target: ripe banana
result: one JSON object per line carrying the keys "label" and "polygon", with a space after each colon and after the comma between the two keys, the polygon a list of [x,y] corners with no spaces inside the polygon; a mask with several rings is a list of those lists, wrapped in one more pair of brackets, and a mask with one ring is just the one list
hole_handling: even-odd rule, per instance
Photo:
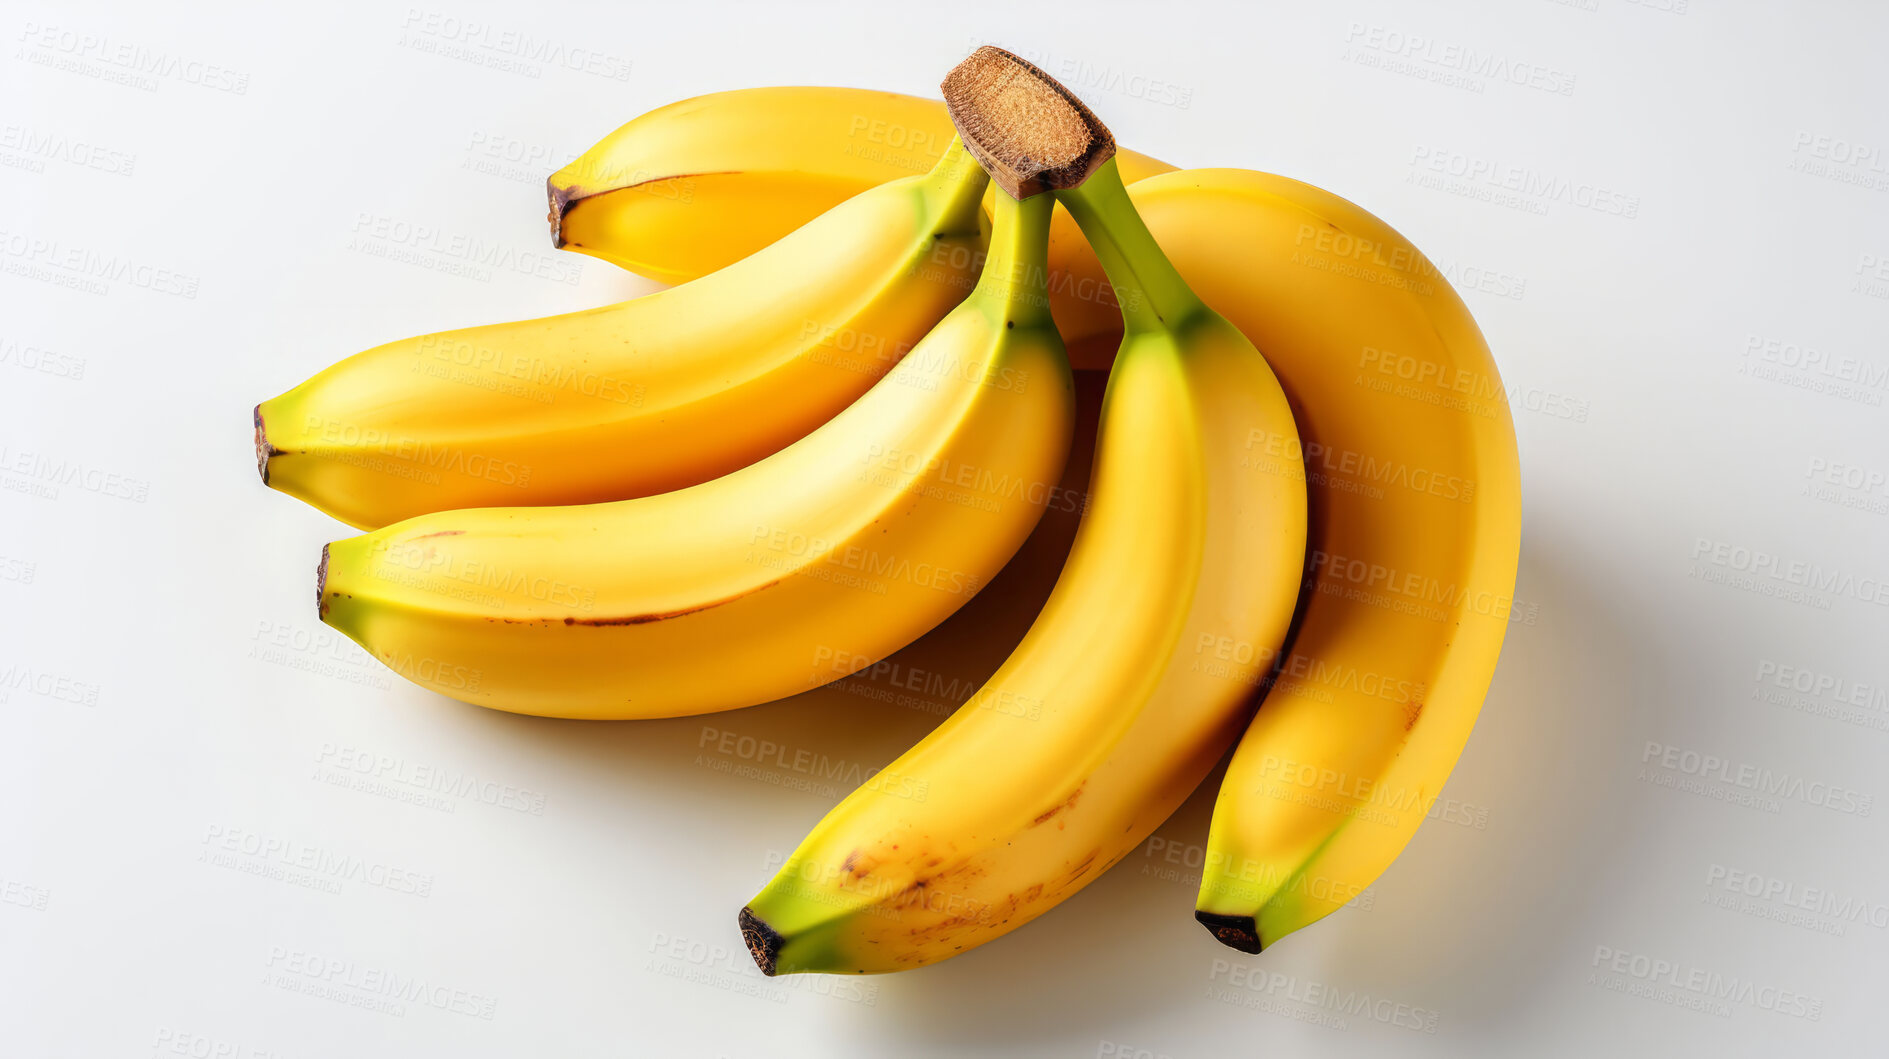
{"label": "ripe banana", "polygon": [[1049,210],[1043,202],[999,209],[983,274],[975,290],[863,397],[800,441],[722,478],[673,492],[604,505],[452,511],[423,516],[325,548],[318,592],[323,618],[410,680],[460,699],[515,712],[594,719],[672,716],[737,708],[800,692],[876,662],[949,616],[1000,569],[1030,533],[1060,479],[1074,415],[1071,378],[1041,283]]}
{"label": "ripe banana", "polygon": [[[1444,276],[1403,237],[1361,208],[1306,183],[1252,171],[1200,169],[1133,182],[1129,194],[1182,276],[1264,352],[1298,409],[1303,446],[1279,436],[1254,439],[1255,459],[1274,459],[1267,449],[1296,452],[1310,464],[1312,531],[1305,626],[1284,660],[1269,659],[1252,644],[1224,644],[1213,664],[1254,675],[1278,662],[1278,685],[1243,747],[1215,818],[1213,866],[1203,883],[1198,914],[1227,941],[1248,947],[1275,940],[1329,913],[1376,879],[1415,832],[1465,743],[1499,656],[1519,553],[1519,481],[1512,424],[1497,369],[1475,324]],[[817,208],[776,194],[781,144],[761,136],[732,147],[716,195],[745,198],[750,216],[767,212],[772,226],[744,224],[743,231],[789,230]],[[849,94],[851,108],[835,107],[825,161],[793,162],[795,167],[854,165],[859,137],[839,137],[837,129],[883,138],[916,127],[909,115],[869,92],[798,90]],[[669,260],[693,235],[653,222],[587,229],[585,251],[625,263]],[[1063,295],[1055,300],[1058,321],[1077,367],[1108,367],[1114,321]],[[1080,237],[1051,240],[1050,269],[1064,292],[1093,289],[1103,271]],[[607,144],[640,148],[651,172],[679,172],[647,125],[662,110],[624,126]],[[1314,736],[1329,716],[1355,716],[1364,729],[1345,755],[1317,756]],[[1350,798],[1302,787],[1283,773],[1311,764],[1352,787]],[[1356,706],[1386,703],[1402,708],[1425,702],[1407,734],[1396,717]],[[766,89],[714,97],[726,112],[759,105]],[[1267,743],[1286,716],[1313,716],[1302,735]],[[702,215],[686,231],[716,230],[716,218]],[[624,196],[625,215],[653,210]]]}
{"label": "ripe banana", "polygon": [[581,504],[651,495],[712,480],[779,450],[833,417],[865,391],[971,290],[983,244],[979,203],[988,180],[958,145],[926,173],[868,189],[771,246],[711,277],[619,304],[559,316],[450,331],[394,342],[348,358],[255,409],[256,445],[264,481],[362,529],[428,512],[491,505]]}
{"label": "ripe banana", "polygon": [[1505,391],[1482,334],[1448,281],[1415,247],[1381,220],[1336,195],[1284,177],[1239,170],[1197,170],[1158,176],[1135,185],[1132,198],[1188,283],[1266,353],[1299,413],[1301,439],[1258,430],[1233,445],[1249,461],[1302,460],[1307,470],[1311,523],[1304,606],[1285,656],[1275,659],[1260,642],[1218,646],[1212,660],[1239,676],[1272,674],[1269,693],[1230,764],[1213,817],[1196,915],[1223,943],[1255,952],[1343,905],[1380,877],[1430,811],[1470,733],[1493,673],[1513,603],[1521,520],[1517,449]]}
{"label": "ripe banana", "polygon": [[1229,640],[1275,646],[1282,642],[1298,594],[1305,533],[1305,486],[1296,461],[1277,460],[1276,473],[1244,463],[1241,445],[1253,433],[1296,436],[1287,400],[1253,345],[1188,291],[1130,207],[1112,159],[1089,173],[1093,157],[1057,163],[1080,168],[1087,181],[1060,196],[1082,223],[1122,294],[1126,332],[1105,396],[1087,507],[1066,563],[1039,617],[1009,659],[951,718],[829,813],[739,916],[744,937],[763,972],[874,973],[927,965],[999,936],[1045,912],[1118,861],[1178,806],[1225,751],[1245,720],[1256,687],[1203,668],[1199,645]]}
{"label": "ripe banana", "polygon": [[[782,238],[839,203],[871,187],[929,169],[956,136],[943,102],[895,93],[832,87],[767,87],[714,93],[677,102],[642,115],[614,131],[547,181],[554,244],[598,257],[661,282],[680,283],[714,272]],[[1058,208],[1051,230],[1048,279],[1056,321],[1065,335],[1098,336],[1096,341],[1070,344],[1076,367],[1107,367],[1115,346],[1099,338],[1120,331],[1120,311],[1084,240],[1065,210]],[[1174,167],[1124,150],[1117,157],[1124,179],[1133,181]],[[1081,282],[1070,279],[1070,260],[1087,261]]]}

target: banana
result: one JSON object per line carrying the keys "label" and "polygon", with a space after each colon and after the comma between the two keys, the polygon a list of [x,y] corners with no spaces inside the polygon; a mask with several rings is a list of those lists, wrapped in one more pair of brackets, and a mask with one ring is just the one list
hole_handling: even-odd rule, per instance
{"label": "banana", "polygon": [[[1312,537],[1304,625],[1284,659],[1267,658],[1251,644],[1227,644],[1215,664],[1255,674],[1277,663],[1276,684],[1223,789],[1197,914],[1221,939],[1250,950],[1321,918],[1376,880],[1414,833],[1464,746],[1499,657],[1519,554],[1519,474],[1512,422],[1496,366],[1478,329],[1448,282],[1410,242],[1362,208],[1311,185],[1267,173],[1221,169],[1158,174],[1131,184],[1129,195],[1182,276],[1265,353],[1298,411],[1303,444],[1269,434],[1240,447],[1254,459],[1277,459],[1266,450],[1294,451],[1310,465]],[[1057,319],[1076,366],[1108,368],[1117,322],[1066,293],[1092,289],[1104,276],[1086,241],[1053,237],[1048,267],[1058,279]],[[876,93],[796,89],[847,94],[850,106],[833,108],[824,160],[794,161],[794,171],[858,165],[859,143],[918,126]],[[626,264],[670,260],[700,232],[719,230],[714,216],[587,228],[584,251]],[[782,146],[761,136],[751,154],[725,157],[716,196],[746,195],[747,215],[773,214],[772,230],[789,230],[818,208],[772,194],[782,179],[769,160]],[[643,143],[651,172],[683,172],[686,166],[658,163],[666,148],[645,131],[662,110],[627,125],[605,143],[622,150]],[[1309,791],[1284,772],[1308,764],[1341,778]],[[780,89],[707,97],[739,110]],[[655,216],[650,205],[613,191],[596,205],[619,199],[626,215]]]}
{"label": "banana", "polygon": [[[1188,291],[1129,206],[1116,166],[1101,149],[1069,159],[1061,140],[1006,148],[1063,167],[1046,186],[1081,185],[1059,195],[1084,226],[1121,293],[1126,331],[1105,396],[1086,511],[1060,576],[1038,618],[1004,664],[954,715],[830,812],[738,916],[744,939],[763,972],[876,973],[926,965],[1000,936],[1046,911],[1098,876],[1146,837],[1194,788],[1236,737],[1257,688],[1203,665],[1202,646],[1228,640],[1278,647],[1298,596],[1305,535],[1305,487],[1298,463],[1282,459],[1272,472],[1243,465],[1240,445],[1255,432],[1295,436],[1291,410],[1265,362],[1236,330]],[[1007,191],[1019,165],[990,149],[986,163]],[[954,73],[945,90],[968,141],[975,120],[960,114]],[[1071,101],[1049,129],[1094,118]],[[1060,101],[1037,92],[1022,101],[1039,110]],[[1094,122],[1090,135],[1105,146],[1106,131]]]}
{"label": "banana", "polygon": [[[629,121],[548,179],[550,222],[554,244],[600,258],[655,280],[678,284],[713,272],[768,246],[856,193],[930,168],[955,136],[943,102],[895,93],[835,87],[768,87],[714,93],[670,104]],[[1051,228],[1048,281],[1056,320],[1065,335],[1098,336],[1095,342],[1071,343],[1070,354],[1077,367],[1107,367],[1115,346],[1101,338],[1120,330],[1120,313],[1084,239],[1061,207]],[[1174,167],[1132,151],[1116,156],[1125,180],[1133,181]],[[1069,278],[1071,260],[1088,264],[1079,283]]]}
{"label": "banana", "polygon": [[1296,408],[1302,441],[1277,433],[1255,433],[1235,446],[1252,461],[1304,460],[1312,512],[1305,603],[1284,657],[1234,644],[1222,661],[1257,673],[1272,667],[1271,688],[1229,766],[1212,820],[1196,916],[1219,940],[1256,952],[1345,904],[1381,876],[1431,810],[1470,733],[1490,683],[1513,604],[1521,519],[1517,447],[1505,391],[1483,335],[1448,281],[1412,244],[1380,219],[1336,195],[1284,177],[1239,170],[1198,170],[1158,176],[1135,185],[1132,198],[1188,283],[1266,353]]}
{"label": "banana", "polygon": [[972,289],[983,246],[979,202],[988,180],[960,146],[952,145],[929,172],[870,188],[772,245],[713,276],[611,306],[540,319],[443,332],[390,343],[344,360],[255,410],[256,446],[264,481],[358,528],[375,528],[422,513],[478,506],[579,504],[646,496],[712,480],[777,451],[826,422],[865,391]]}
{"label": "banana", "polygon": [[738,708],[801,692],[872,664],[944,620],[997,572],[1029,534],[1060,481],[1074,416],[1071,378],[1041,282],[1049,203],[1001,205],[977,288],[863,397],[797,443],[719,479],[669,493],[596,506],[471,509],[425,515],[326,547],[318,580],[322,618],[409,680],[465,701],[516,712],[593,719],[673,716]]}

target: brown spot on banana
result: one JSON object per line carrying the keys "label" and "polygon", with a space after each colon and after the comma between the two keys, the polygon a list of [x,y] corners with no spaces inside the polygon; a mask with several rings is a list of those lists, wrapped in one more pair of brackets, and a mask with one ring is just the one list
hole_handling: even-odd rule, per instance
{"label": "brown spot on banana", "polygon": [[[1086,780],[1076,786],[1076,787],[1064,801],[1044,812],[1035,818],[1030,826],[1034,827],[1042,824],[1075,806],[1086,785]],[[1058,826],[1066,826],[1064,823]]]}
{"label": "brown spot on banana", "polygon": [[775,586],[781,582],[778,579],[734,595],[697,606],[664,612],[625,616],[594,618],[563,617],[562,621],[566,626],[579,625],[601,627],[643,624],[676,618],[718,607]]}

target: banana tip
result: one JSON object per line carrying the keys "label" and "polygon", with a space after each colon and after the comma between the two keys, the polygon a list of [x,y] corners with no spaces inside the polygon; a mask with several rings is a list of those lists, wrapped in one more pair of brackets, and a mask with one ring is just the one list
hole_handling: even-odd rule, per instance
{"label": "banana tip", "polygon": [[326,600],[325,587],[330,555],[329,545],[324,544],[316,572],[316,591],[318,611],[318,615],[325,620],[328,608]]}
{"label": "banana tip", "polygon": [[263,416],[258,403],[253,410],[254,441],[257,465],[263,483],[267,485],[270,480],[268,464],[270,457],[277,452],[269,443]]}
{"label": "banana tip", "polygon": [[1257,954],[1262,948],[1255,917],[1226,915],[1197,910],[1196,918],[1221,943],[1242,952]]}
{"label": "banana tip", "polygon": [[555,184],[554,179],[547,181],[548,211],[547,219],[554,248],[563,248],[566,244],[562,231],[562,221],[573,200],[572,188]]}
{"label": "banana tip", "polygon": [[743,907],[738,919],[744,942],[763,974],[772,977],[777,974],[777,960],[784,938],[754,914],[749,907]]}

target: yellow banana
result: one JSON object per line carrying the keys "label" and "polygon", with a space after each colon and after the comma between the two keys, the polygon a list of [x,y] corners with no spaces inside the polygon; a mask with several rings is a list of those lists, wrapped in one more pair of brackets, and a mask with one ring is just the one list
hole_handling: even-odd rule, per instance
{"label": "yellow banana", "polygon": [[[874,973],[924,966],[999,936],[1041,914],[1095,878],[1145,838],[1194,788],[1235,737],[1257,688],[1200,665],[1200,645],[1229,639],[1278,647],[1298,596],[1305,532],[1305,485],[1296,460],[1261,469],[1243,462],[1241,444],[1253,433],[1295,435],[1291,410],[1266,364],[1239,332],[1188,292],[1131,208],[1112,160],[1062,197],[1096,245],[1123,298],[1126,331],[1105,396],[1087,507],[1066,563],[1042,612],[1008,660],[950,719],[830,812],[739,915],[743,936],[764,972]],[[1055,161],[1047,148],[1026,153]]]}
{"label": "yellow banana", "polygon": [[[598,257],[661,282],[680,283],[706,275],[768,246],[860,191],[931,168],[955,135],[943,102],[895,93],[835,87],[769,87],[720,92],[687,99],[644,114],[614,131],[548,180],[551,231],[556,245]],[[1073,220],[1059,207],[1051,231],[1048,281],[1056,320],[1065,335],[1110,336],[1120,329],[1120,312]],[[1117,157],[1125,181],[1173,169],[1172,165],[1124,150]],[[1107,367],[1113,344],[1072,343],[1070,353],[1077,366]],[[1068,273],[1071,260],[1087,262],[1079,282]]]}
{"label": "yellow banana", "polygon": [[1286,654],[1276,661],[1263,644],[1229,643],[1215,657],[1232,671],[1259,674],[1276,667],[1270,692],[1231,762],[1214,813],[1196,914],[1218,939],[1255,952],[1342,906],[1379,878],[1431,810],[1469,735],[1491,679],[1508,621],[1518,560],[1521,511],[1516,443],[1505,391],[1481,332],[1448,282],[1415,247],[1381,220],[1340,197],[1288,178],[1239,170],[1198,170],[1161,175],[1135,185],[1133,199],[1189,284],[1265,351],[1298,411],[1301,439],[1257,431],[1235,447],[1253,461],[1304,460],[1312,509],[1305,604]]}
{"label": "yellow banana", "polygon": [[405,677],[459,699],[517,712],[596,719],[670,716],[738,708],[805,690],[875,662],[919,636],[957,609],[1002,567],[1035,526],[1062,473],[1073,417],[1071,378],[1042,287],[1042,261],[1050,211],[1043,202],[999,208],[988,260],[976,289],[864,396],[799,442],[722,478],[669,493],[603,505],[451,511],[422,516],[325,548],[318,592],[323,618]]}
{"label": "yellow banana", "polygon": [[869,189],[766,249],[713,276],[623,303],[571,314],[439,333],[394,342],[348,358],[255,409],[256,444],[264,481],[357,527],[373,528],[421,513],[477,506],[577,504],[646,496],[709,481],[777,451],[824,423],[862,394],[972,288],[983,243],[978,202],[988,181],[959,145],[944,153],[931,171]]}

